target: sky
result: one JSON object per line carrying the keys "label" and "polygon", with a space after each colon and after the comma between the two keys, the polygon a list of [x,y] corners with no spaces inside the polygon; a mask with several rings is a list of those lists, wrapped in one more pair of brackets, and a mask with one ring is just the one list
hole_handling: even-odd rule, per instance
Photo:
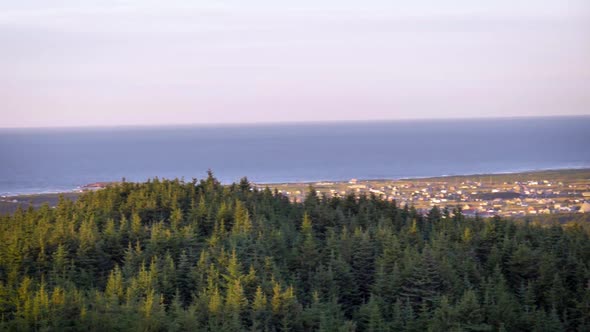
{"label": "sky", "polygon": [[287,122],[572,115],[590,115],[590,2],[586,0],[362,0],[248,0],[173,0],[163,1],[141,0],[52,0],[0,1],[0,127],[42,127]]}

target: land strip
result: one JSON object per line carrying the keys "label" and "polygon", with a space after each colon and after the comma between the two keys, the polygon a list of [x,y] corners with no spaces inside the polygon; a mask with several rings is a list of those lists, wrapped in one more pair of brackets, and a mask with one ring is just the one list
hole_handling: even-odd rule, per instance
{"label": "land strip", "polygon": [[[532,171],[506,174],[487,174],[448,176],[410,179],[387,179],[335,181],[288,183],[254,184],[257,189],[268,187],[281,193],[293,201],[303,201],[311,187],[320,195],[342,197],[350,194],[359,195],[374,195],[382,199],[394,200],[402,206],[406,205],[413,206],[424,214],[434,206],[455,208],[460,207],[465,215],[471,216],[490,217],[496,215],[507,217],[534,216],[557,214],[565,215],[583,213],[590,213],[590,169],[571,169],[567,170]],[[82,192],[74,192],[9,196],[0,197],[0,214],[12,213],[20,206],[25,208],[29,206],[38,207],[46,203],[51,207],[58,203],[60,196],[66,199],[76,200],[86,190],[98,190],[108,183],[85,185]]]}
{"label": "land strip", "polygon": [[488,217],[498,215],[506,217],[563,213],[565,214],[590,212],[590,169],[570,169],[500,174],[484,174],[389,180],[385,179],[367,180],[352,179],[344,182],[328,181],[305,183],[257,184],[258,188],[268,187],[285,195],[294,201],[302,201],[311,187],[320,195],[332,196],[361,195],[373,195],[388,200],[394,200],[402,206],[409,205],[425,212],[436,206],[456,208],[460,207],[465,215]]}

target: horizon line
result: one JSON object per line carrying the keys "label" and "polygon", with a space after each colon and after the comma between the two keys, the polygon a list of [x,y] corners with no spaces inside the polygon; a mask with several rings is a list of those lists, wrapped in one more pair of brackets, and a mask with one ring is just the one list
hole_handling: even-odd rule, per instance
{"label": "horizon line", "polygon": [[333,124],[373,123],[388,122],[407,122],[438,121],[458,121],[473,120],[530,119],[553,118],[583,118],[590,117],[590,114],[567,114],[565,115],[525,115],[503,116],[461,117],[446,117],[418,118],[376,119],[322,120],[281,121],[243,122],[237,122],[179,123],[147,124],[117,124],[109,125],[105,124],[93,125],[84,125],[46,126],[0,126],[0,130],[20,130],[43,129],[123,129],[127,128],[132,129],[151,128],[198,127],[242,127],[284,125],[310,125]]}

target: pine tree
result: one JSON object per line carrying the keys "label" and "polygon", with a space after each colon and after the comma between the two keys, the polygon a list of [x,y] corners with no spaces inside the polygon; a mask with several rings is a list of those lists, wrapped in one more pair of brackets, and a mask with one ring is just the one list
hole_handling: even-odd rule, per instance
{"label": "pine tree", "polygon": [[387,330],[385,322],[381,310],[382,304],[380,299],[376,295],[371,294],[368,302],[361,307],[359,311],[360,316],[360,320],[359,329],[369,332],[381,332]]}
{"label": "pine tree", "polygon": [[319,262],[320,256],[316,239],[314,233],[311,219],[307,213],[305,212],[301,226],[298,253],[297,252],[299,278],[301,289],[304,294],[308,294],[304,300],[305,302],[309,303],[311,299],[312,278]]}
{"label": "pine tree", "polygon": [[355,305],[359,305],[364,302],[368,301],[370,295],[371,287],[374,281],[375,261],[375,252],[373,244],[368,233],[364,232],[364,233],[357,229],[353,237],[354,245],[352,253],[352,260],[351,264],[354,281],[358,286],[359,293],[357,298],[353,299]]}
{"label": "pine tree", "polygon": [[235,205],[234,219],[234,223],[232,229],[232,234],[236,235],[247,234],[252,230],[252,223],[250,219],[249,212],[240,200],[236,200]]}
{"label": "pine tree", "polygon": [[185,251],[183,251],[180,256],[178,261],[178,265],[176,283],[178,288],[179,296],[179,300],[184,308],[189,305],[192,298],[192,289],[197,290],[201,288],[193,288],[196,286],[204,286],[205,284],[203,280],[201,283],[195,283],[192,277],[191,272],[191,265],[189,261],[189,257]]}
{"label": "pine tree", "polygon": [[457,319],[457,315],[456,311],[450,304],[447,296],[442,296],[440,300],[439,306],[435,309],[432,320],[429,325],[429,331],[449,331],[456,327]]}
{"label": "pine tree", "polygon": [[256,290],[255,296],[253,301],[251,310],[252,314],[251,320],[252,322],[252,331],[265,331],[268,325],[269,314],[267,306],[267,298],[259,285]]}
{"label": "pine tree", "polygon": [[227,291],[225,307],[226,312],[224,324],[224,328],[228,331],[240,331],[242,328],[242,313],[247,306],[248,302],[245,296],[241,283],[239,279],[235,279],[228,284]]}
{"label": "pine tree", "polygon": [[222,323],[224,318],[223,313],[224,309],[223,304],[223,299],[217,287],[213,288],[208,295],[209,300],[208,305],[208,311],[209,315],[208,326],[211,331],[222,331]]}
{"label": "pine tree", "polygon": [[411,274],[405,281],[403,285],[400,294],[401,298],[407,298],[414,307],[424,304],[431,306],[436,302],[440,292],[441,285],[440,276],[435,262],[429,250],[425,249],[419,261],[414,262]]}
{"label": "pine tree", "polygon": [[105,296],[111,301],[115,304],[119,304],[123,300],[124,296],[124,289],[122,275],[120,268],[117,265],[110,273],[107,283],[105,291]]}
{"label": "pine tree", "polygon": [[456,308],[456,317],[460,327],[468,331],[490,331],[492,327],[484,323],[484,314],[482,310],[476,294],[472,289],[467,289],[463,295]]}

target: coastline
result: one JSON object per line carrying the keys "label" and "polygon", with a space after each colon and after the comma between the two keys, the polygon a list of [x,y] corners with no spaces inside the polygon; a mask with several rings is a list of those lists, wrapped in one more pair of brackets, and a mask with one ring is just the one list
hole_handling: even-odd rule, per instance
{"label": "coastline", "polygon": [[[471,181],[486,181],[497,182],[501,180],[511,180],[526,181],[537,178],[544,177],[554,179],[578,179],[590,182],[590,167],[574,167],[572,168],[532,170],[508,172],[448,175],[419,177],[388,178],[382,179],[365,179],[361,178],[346,180],[330,180],[283,182],[251,182],[254,187],[261,189],[266,187],[283,189],[288,188],[298,188],[301,192],[311,185],[326,188],[336,186],[350,185],[351,181],[355,183],[376,184],[388,182],[392,183],[399,182],[422,183],[427,181],[438,182]],[[0,195],[0,214],[10,213],[16,210],[18,206],[25,207],[31,206],[40,208],[44,203],[54,207],[62,196],[67,199],[75,200],[81,195],[89,191],[99,190],[105,186],[117,182],[99,182],[76,187],[68,191],[43,192],[8,195]]]}
{"label": "coastline", "polygon": [[[458,178],[499,176],[522,175],[538,175],[544,173],[582,172],[587,171],[590,173],[590,166],[573,166],[575,167],[559,168],[525,169],[526,170],[505,171],[482,173],[454,174],[447,174],[431,176],[411,176],[384,178],[356,178],[356,180],[364,182],[381,181],[411,181],[435,179],[443,179]],[[350,180],[317,179],[317,180],[286,181],[272,182],[254,182],[258,185],[268,186],[284,184],[312,184],[320,182],[345,183]]]}
{"label": "coastline", "polygon": [[[245,176],[254,183],[271,185],[277,183],[309,183],[325,181],[345,182],[351,178],[396,180],[466,175],[509,173],[563,169],[590,168],[590,155],[584,144],[590,124],[590,118],[555,117],[550,119],[542,118],[482,120],[470,119],[460,123],[444,121],[413,121],[411,125],[397,121],[353,122],[256,126],[239,126],[232,128],[231,135],[223,128],[213,126],[196,129],[190,126],[180,128],[170,127],[145,128],[138,131],[123,127],[118,130],[29,130],[25,132],[5,133],[5,141],[17,143],[2,146],[2,153],[10,162],[3,165],[0,180],[0,195],[9,196],[70,192],[87,182],[120,180],[124,177],[133,182],[144,182],[151,178],[204,178],[206,169],[214,170],[216,179],[223,184],[230,184]],[[151,158],[149,151],[162,150],[161,158]]]}
{"label": "coastline", "polygon": [[[525,175],[529,175],[534,176],[546,173],[565,173],[590,171],[590,165],[586,166],[576,166],[564,168],[554,168],[528,169],[511,171],[507,171],[460,174],[448,174],[429,176],[410,176],[385,178],[367,178],[359,177],[354,179],[364,182],[385,181],[407,181],[430,180],[437,180],[457,178],[482,177],[489,177]],[[75,194],[79,195],[88,191],[100,189],[94,186],[97,184],[104,185],[116,183],[119,181],[102,181],[84,185],[80,185],[67,190],[56,189],[56,190],[49,189],[41,191],[6,193],[0,193],[0,199],[34,196],[70,194]],[[326,182],[337,183],[347,183],[350,179],[322,179],[312,180],[306,179],[299,181],[249,181],[253,184],[260,186],[289,185],[298,184],[310,184]],[[232,183],[221,183],[224,185],[229,185]],[[131,182],[146,182],[144,181],[128,181]],[[239,178],[234,181],[239,183]]]}
{"label": "coastline", "polygon": [[0,196],[0,215],[11,213],[17,210],[18,207],[25,208],[32,206],[35,208],[41,207],[43,204],[47,204],[51,207],[56,206],[59,201],[60,197],[64,197],[66,199],[75,200],[83,193],[77,192],[61,192],[57,193],[44,193],[8,196]]}

